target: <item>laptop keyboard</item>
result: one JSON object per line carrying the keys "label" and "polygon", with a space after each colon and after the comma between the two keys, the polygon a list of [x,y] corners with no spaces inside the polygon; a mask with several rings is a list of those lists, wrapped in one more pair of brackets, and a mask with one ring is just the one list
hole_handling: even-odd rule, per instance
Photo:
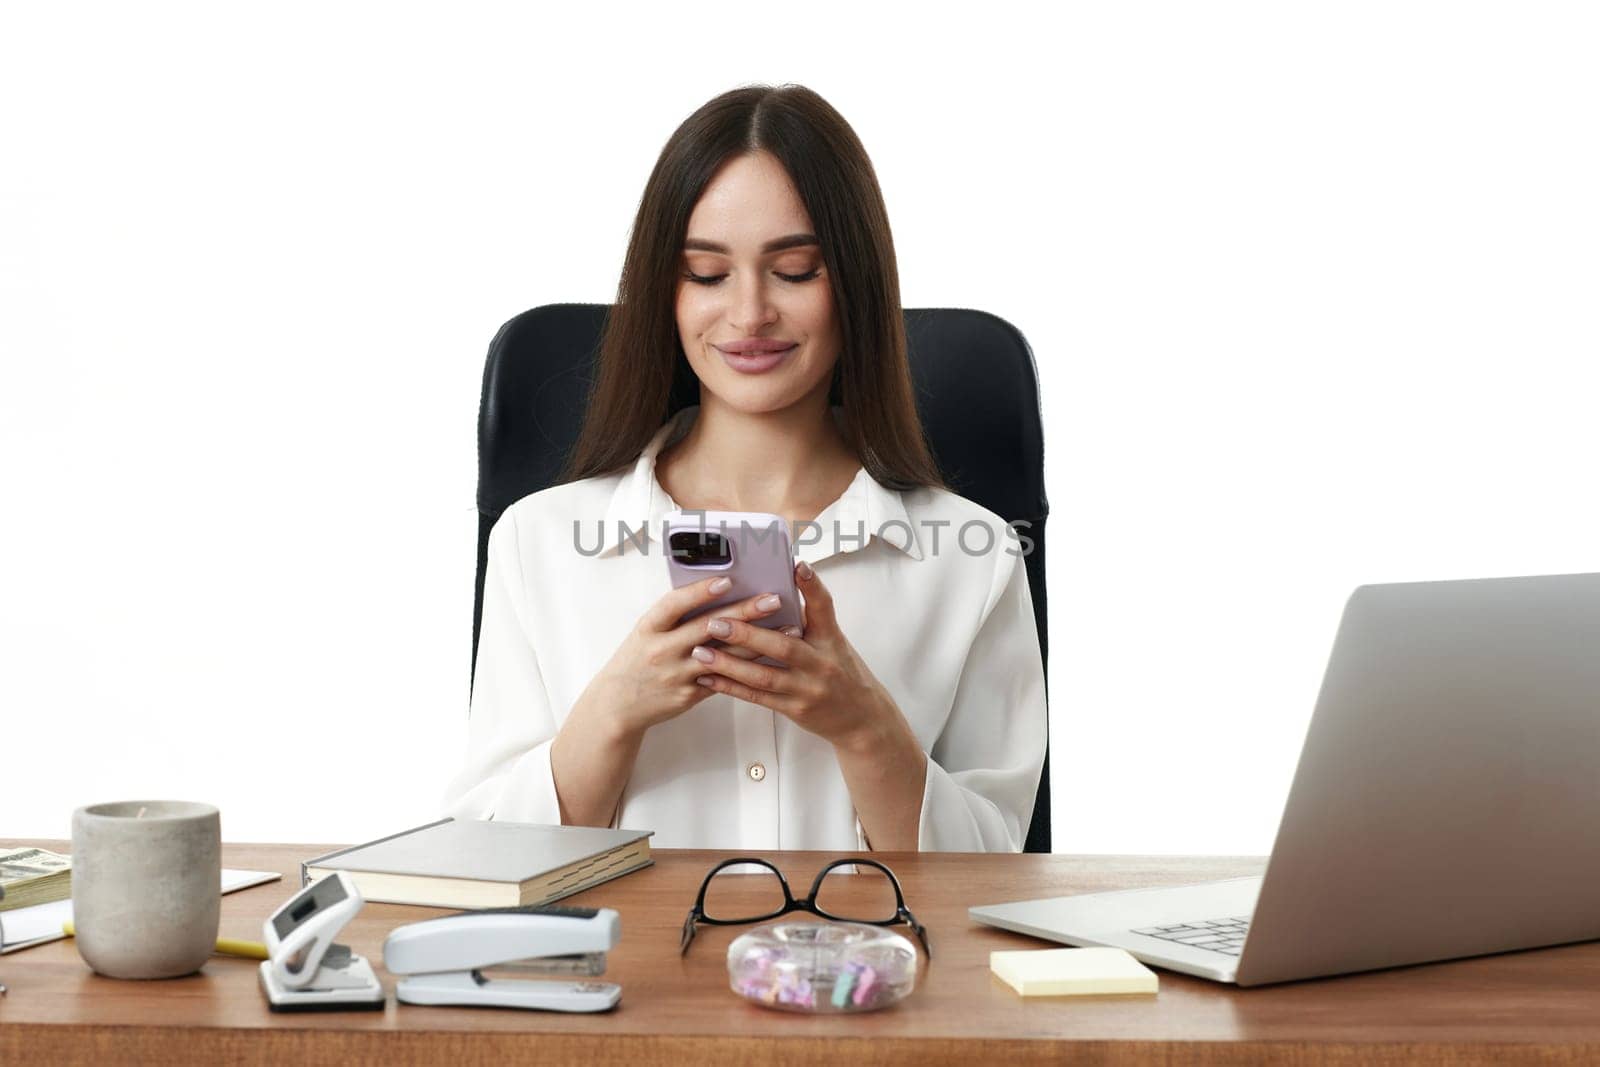
{"label": "laptop keyboard", "polygon": [[1213,951],[1230,956],[1239,956],[1250,924],[1250,916],[1243,916],[1165,926],[1137,929],[1132,932],[1189,946]]}

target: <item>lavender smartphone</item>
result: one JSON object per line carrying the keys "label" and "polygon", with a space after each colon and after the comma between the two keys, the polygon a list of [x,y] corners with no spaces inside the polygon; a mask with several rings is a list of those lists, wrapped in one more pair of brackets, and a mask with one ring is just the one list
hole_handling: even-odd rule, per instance
{"label": "lavender smartphone", "polygon": [[[770,629],[803,625],[803,613],[793,576],[794,564],[786,520],[777,515],[765,513],[714,511],[675,512],[666,518],[667,564],[673,588],[723,574],[732,579],[731,589],[710,603],[685,615],[684,619],[694,618],[728,604],[768,592],[777,593],[783,602],[777,611],[752,623]],[[782,666],[780,662],[762,655],[753,662]],[[706,642],[709,646],[723,644],[713,639]]]}

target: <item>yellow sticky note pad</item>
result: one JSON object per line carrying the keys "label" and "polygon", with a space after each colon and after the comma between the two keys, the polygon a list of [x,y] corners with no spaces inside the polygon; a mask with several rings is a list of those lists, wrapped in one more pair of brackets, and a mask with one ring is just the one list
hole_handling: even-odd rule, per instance
{"label": "yellow sticky note pad", "polygon": [[991,971],[1023,996],[1100,995],[1154,994],[1158,991],[1158,977],[1124,949],[1104,947],[990,952]]}

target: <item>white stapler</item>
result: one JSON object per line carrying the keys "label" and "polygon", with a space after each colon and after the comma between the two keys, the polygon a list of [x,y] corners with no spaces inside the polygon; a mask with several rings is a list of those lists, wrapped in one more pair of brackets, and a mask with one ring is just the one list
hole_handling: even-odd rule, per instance
{"label": "white stapler", "polygon": [[403,977],[396,989],[397,1000],[411,1004],[489,1006],[574,1012],[596,1012],[614,1007],[622,989],[615,983],[586,981],[548,981],[484,977],[482,970],[503,969],[546,975],[590,977],[604,973],[606,953],[620,940],[620,922],[616,910],[560,907],[530,907],[475,910],[396,927],[384,942],[383,957],[386,970]]}

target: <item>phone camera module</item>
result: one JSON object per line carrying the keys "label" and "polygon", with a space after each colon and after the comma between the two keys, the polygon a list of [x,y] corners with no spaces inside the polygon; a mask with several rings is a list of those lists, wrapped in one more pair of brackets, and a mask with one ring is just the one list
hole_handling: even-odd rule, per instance
{"label": "phone camera module", "polygon": [[687,566],[711,566],[724,565],[731,562],[731,555],[727,540],[722,535],[708,531],[676,531],[669,536],[669,550],[674,559]]}

